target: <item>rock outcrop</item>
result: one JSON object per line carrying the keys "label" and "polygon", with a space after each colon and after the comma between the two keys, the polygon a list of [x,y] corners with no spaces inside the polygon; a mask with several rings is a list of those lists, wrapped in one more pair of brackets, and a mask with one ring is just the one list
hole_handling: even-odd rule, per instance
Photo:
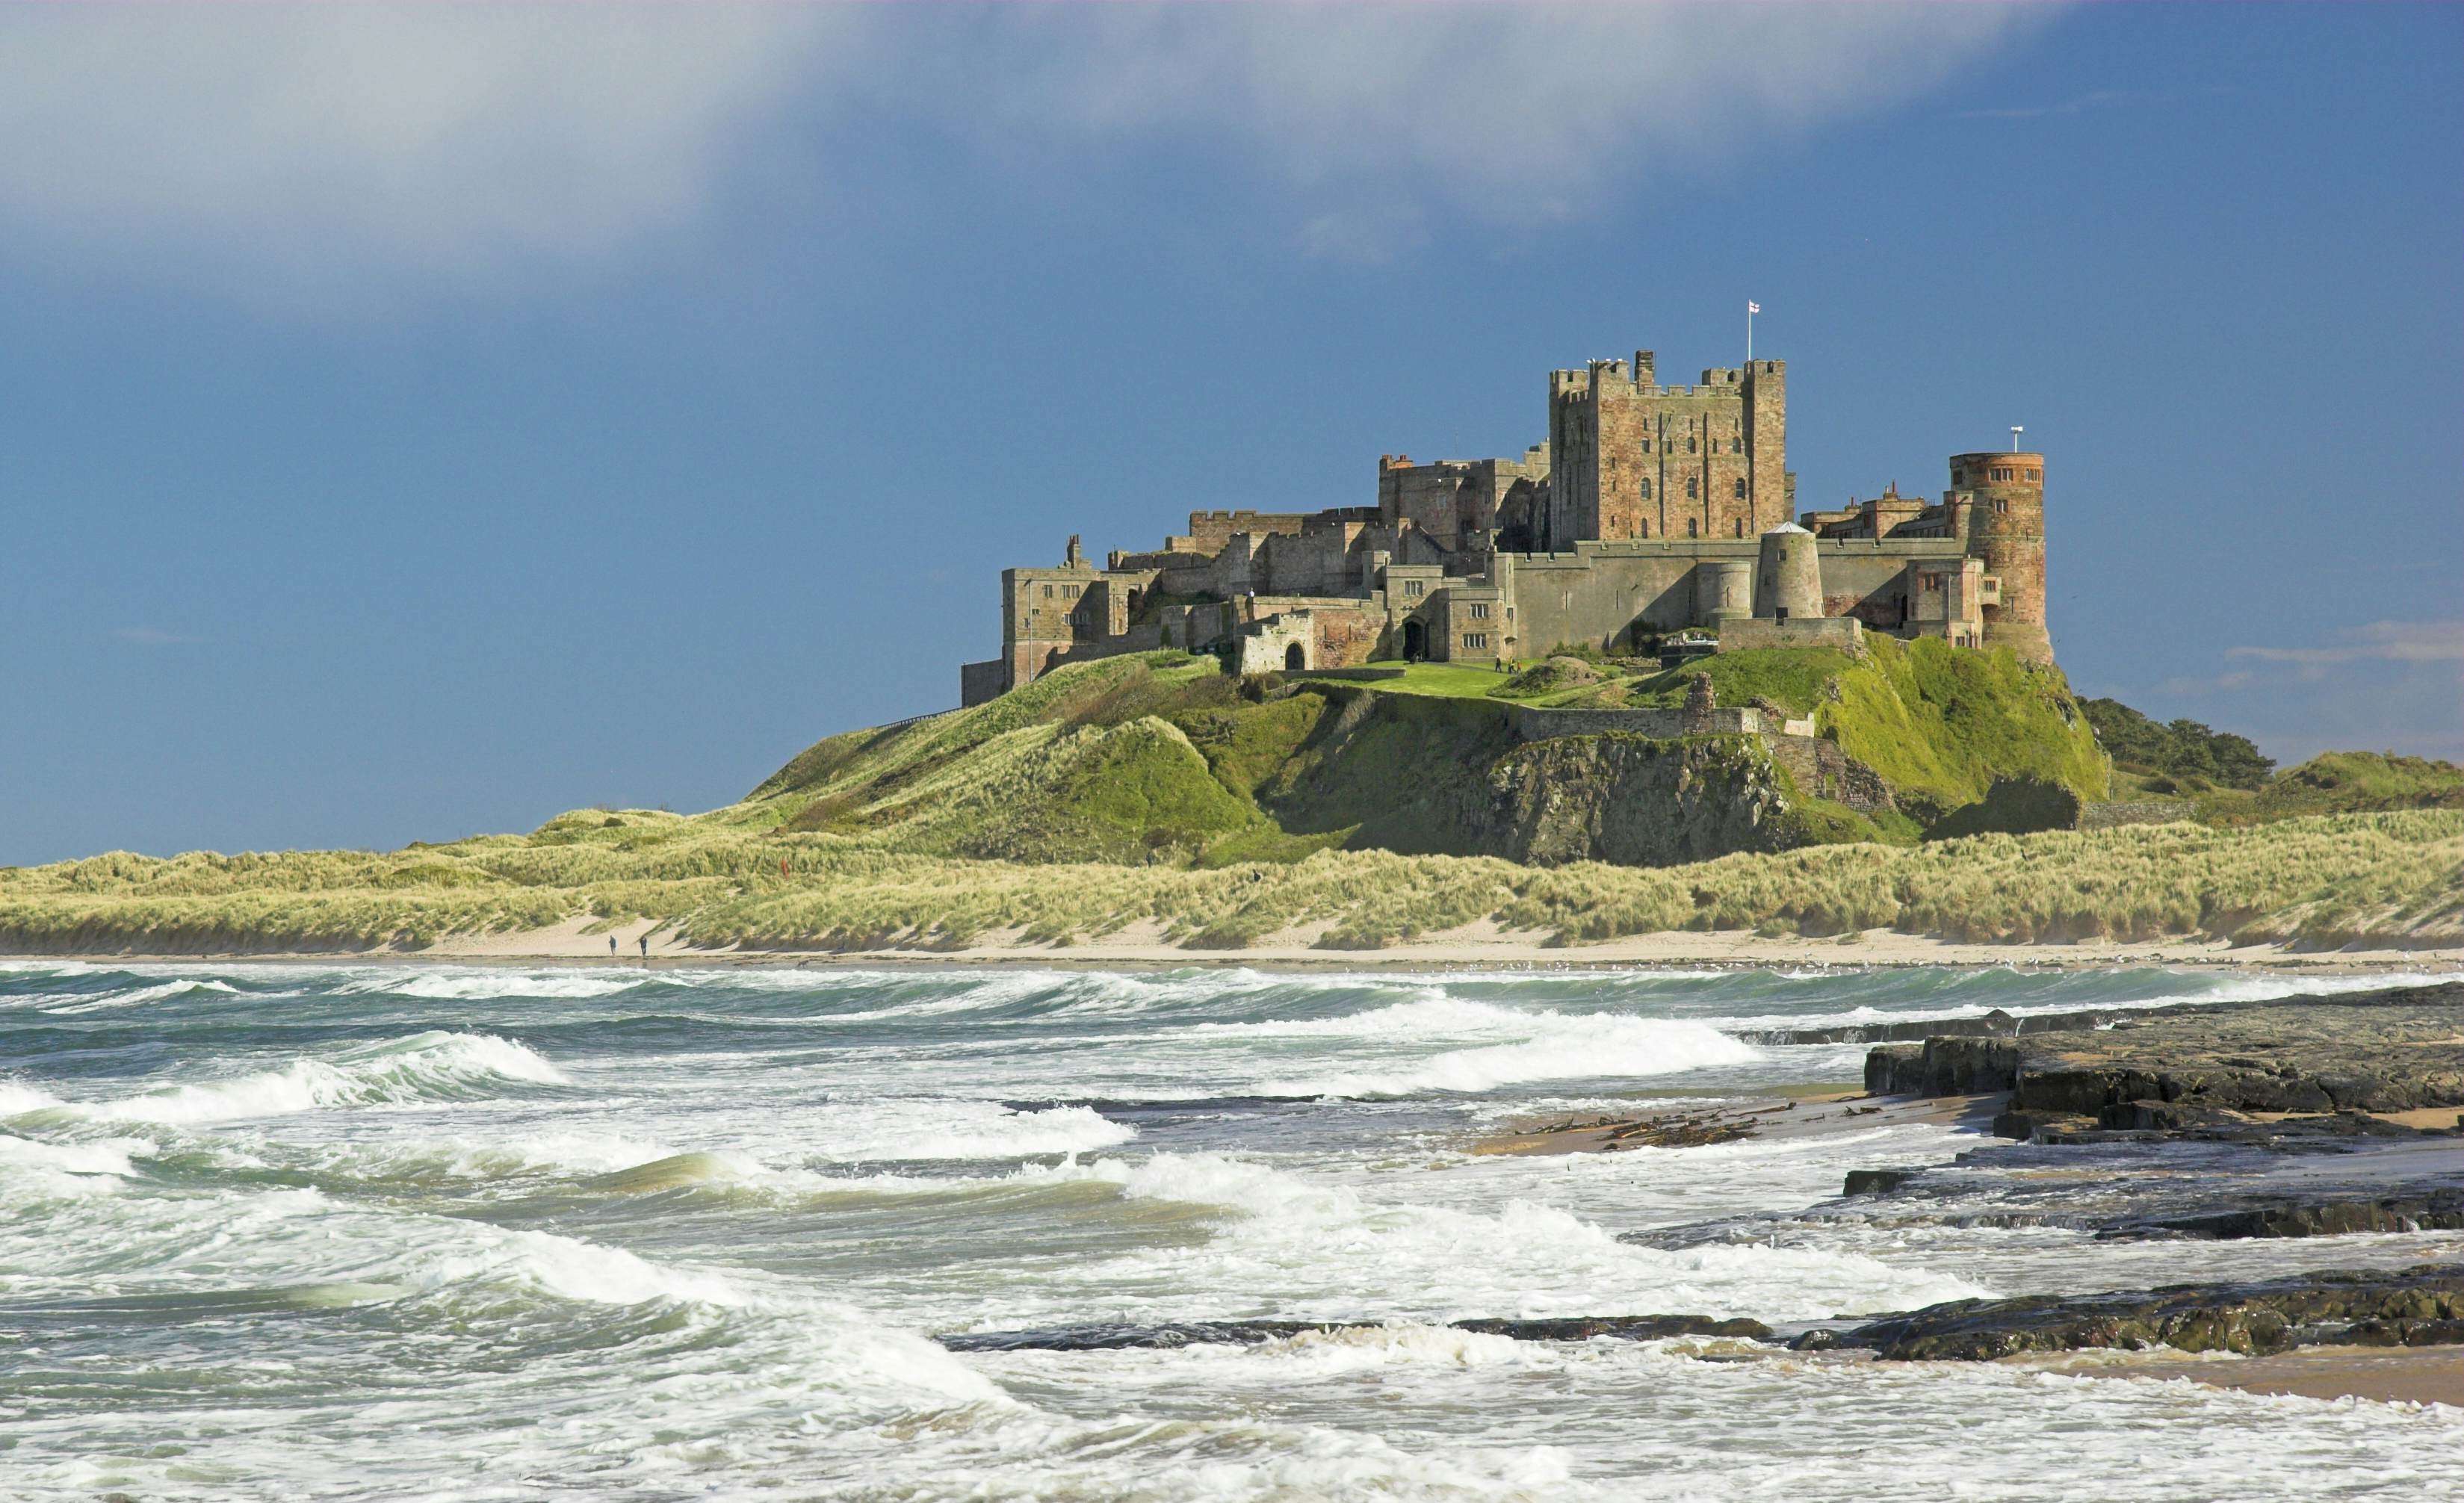
{"label": "rock outcrop", "polygon": [[1868,1053],[1866,1087],[1877,1094],[1969,1095],[2008,1090],[2013,1129],[2076,1119],[2104,1130],[2163,1132],[2212,1128],[2234,1121],[2221,1114],[2391,1113],[2464,1104],[2464,981],[2346,996],[2319,996],[2137,1015],[2118,1013],[2106,1027],[1986,1036],[1929,1036],[1921,1048],[1884,1047]]}
{"label": "rock outcrop", "polygon": [[2310,1344],[2437,1345],[2464,1342],[2464,1265],[2427,1265],[2397,1271],[2325,1272],[2253,1282],[2185,1284],[2134,1292],[1953,1301],[1908,1314],[1886,1316],[1851,1329],[1821,1328],[1800,1335],[1791,1344],[1798,1349],[1864,1348],[1885,1361],[1990,1360],[2032,1352],[2169,1346],[2182,1351],[2263,1355]]}

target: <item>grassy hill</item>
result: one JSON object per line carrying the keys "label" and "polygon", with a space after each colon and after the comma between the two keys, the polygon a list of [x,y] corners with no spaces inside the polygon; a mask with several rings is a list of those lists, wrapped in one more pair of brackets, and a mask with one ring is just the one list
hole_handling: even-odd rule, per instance
{"label": "grassy hill", "polygon": [[[1516,675],[1426,664],[1380,686],[1231,681],[1210,660],[1160,652],[1070,667],[984,706],[818,742],[736,804],[694,817],[638,810],[574,811],[530,832],[373,852],[105,857],[0,872],[0,948],[76,952],[323,949],[425,945],[446,935],[651,917],[700,943],[777,947],[957,946],[993,933],[1056,943],[1150,923],[1173,942],[1220,949],[1298,930],[1327,948],[1365,947],[1482,920],[1574,943],[1655,930],[1725,927],[1826,935],[1881,926],[1984,941],[2196,934],[2316,942],[2464,940],[2464,785],[2451,765],[2342,753],[2281,775],[2212,821],[1931,842],[1803,797],[1749,738],[1513,737],[1512,704],[1667,703],[1683,677],[1607,664],[1551,664]],[[1863,661],[1824,653],[1737,653],[1703,662],[1727,704],[1758,698],[1816,724],[1890,778],[1912,806],[1956,807],[1996,779],[2023,773],[2101,794],[2103,761],[2057,676],[1989,655],[1887,643]],[[1655,866],[1581,860],[1584,849],[1637,852]]]}
{"label": "grassy hill", "polygon": [[[1679,811],[1690,828],[1635,835],[1636,860],[1853,840],[1912,840],[1926,822],[1981,799],[1997,779],[2028,776],[2064,785],[2087,800],[2106,796],[2106,762],[2058,671],[1935,643],[1877,639],[1862,658],[1822,649],[1727,653],[1671,671],[1560,657],[1511,676],[1489,668],[1420,663],[1370,686],[1301,676],[1243,684],[1219,673],[1211,659],[1153,652],[1067,667],[986,705],[897,727],[831,737],[801,754],[750,795],[791,828],[863,836],[897,852],[1034,860],[1188,861],[1295,859],[1326,846],[1547,860],[1524,828],[1563,815],[1513,791],[1539,778],[1529,764],[1545,760],[1557,790],[1582,775],[1619,777],[1629,798],[1709,798],[1720,782],[1731,799],[1762,799],[1771,816],[1727,837],[1705,833],[1708,806]],[[1765,703],[1815,728],[1888,781],[1909,819],[1871,818],[1805,795],[1748,740],[1727,749],[1621,746],[1588,758],[1531,751],[1513,731],[1511,709],[1676,705],[1694,672],[1708,674],[1723,704]]]}

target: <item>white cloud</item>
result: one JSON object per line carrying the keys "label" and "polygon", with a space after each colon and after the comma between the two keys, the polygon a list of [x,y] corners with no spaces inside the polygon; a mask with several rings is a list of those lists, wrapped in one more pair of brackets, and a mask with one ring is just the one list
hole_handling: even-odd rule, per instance
{"label": "white cloud", "polygon": [[2228,658],[2298,665],[2307,674],[2334,665],[2371,660],[2411,664],[2464,663],[2464,621],[2409,622],[2387,621],[2340,631],[2341,642],[2299,646],[2244,645],[2228,648]]}
{"label": "white cloud", "polygon": [[2045,12],[1977,5],[1139,6],[943,8],[673,4],[633,7],[422,5],[16,7],[0,13],[0,227],[14,245],[159,274],[172,268],[296,294],[350,294],[376,284],[464,286],[597,262],[695,227],[777,125],[799,117],[826,166],[836,111],[856,109],[956,135],[985,151],[1045,155],[1038,170],[1067,171],[1074,152],[1209,146],[1285,194],[1290,241],[1317,252],[1371,261],[1412,248],[1439,211],[1492,222],[1578,214],[1587,197],[1661,177],[1725,169],[1769,136],[1912,98]]}
{"label": "white cloud", "polygon": [[[1487,219],[1574,214],[1585,196],[1643,178],[1688,175],[1727,165],[1773,134],[1908,100],[2050,11],[1985,5],[1243,5],[1010,10],[964,29],[982,53],[961,43],[930,50],[955,76],[993,65],[964,86],[936,92],[989,134],[1062,134],[1114,142],[1163,134],[1228,142],[1295,190],[1431,197]],[[1303,216],[1308,241],[1358,259],[1364,215],[1328,216],[1323,207]]]}
{"label": "white cloud", "polygon": [[176,264],[306,293],[363,289],[370,281],[482,282],[514,271],[593,258],[699,215],[740,129],[826,69],[828,30],[819,13],[791,7],[165,6],[11,7],[0,14],[0,222],[15,242],[143,266]]}

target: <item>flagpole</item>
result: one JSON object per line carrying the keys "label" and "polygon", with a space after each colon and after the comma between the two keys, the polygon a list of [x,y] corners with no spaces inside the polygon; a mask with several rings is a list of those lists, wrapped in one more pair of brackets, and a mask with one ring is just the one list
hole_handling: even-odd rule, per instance
{"label": "flagpole", "polygon": [[1749,300],[1746,322],[1746,359],[1749,366],[1751,362],[1751,338],[1754,304]]}

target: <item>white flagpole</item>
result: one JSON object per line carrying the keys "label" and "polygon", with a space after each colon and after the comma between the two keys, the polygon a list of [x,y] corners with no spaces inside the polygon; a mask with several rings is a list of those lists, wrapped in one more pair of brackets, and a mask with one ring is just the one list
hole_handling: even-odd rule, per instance
{"label": "white flagpole", "polygon": [[1749,300],[1746,323],[1746,359],[1748,365],[1751,364],[1751,342],[1752,321],[1755,305]]}

